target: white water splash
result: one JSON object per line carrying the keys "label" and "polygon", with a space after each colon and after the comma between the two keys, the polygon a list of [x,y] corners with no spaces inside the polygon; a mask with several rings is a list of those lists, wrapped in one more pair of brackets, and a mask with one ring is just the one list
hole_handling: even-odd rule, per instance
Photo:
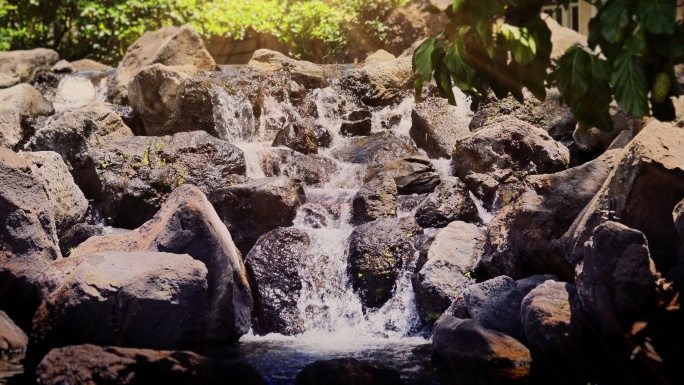
{"label": "white water splash", "polygon": [[214,86],[212,89],[212,95],[214,103],[214,116],[216,123],[215,127],[221,138],[230,142],[249,142],[253,141],[256,135],[256,131],[255,120],[251,104],[248,99],[239,95],[233,95],[222,87]]}
{"label": "white water splash", "polygon": [[483,201],[478,198],[470,191],[469,190],[469,194],[471,198],[476,206],[478,213],[479,216],[481,220],[485,225],[489,223],[494,218],[494,214],[486,210],[484,206]]}
{"label": "white water splash", "polygon": [[90,79],[84,77],[67,75],[63,78],[59,82],[55,96],[54,106],[56,111],[59,112],[75,109],[85,105],[96,100],[97,94],[95,86],[92,83]]}
{"label": "white water splash", "polygon": [[261,157],[265,147],[269,147],[269,143],[265,142],[235,142],[233,144],[242,150],[244,154],[246,166],[246,176],[252,179],[260,179],[266,177],[261,166]]}

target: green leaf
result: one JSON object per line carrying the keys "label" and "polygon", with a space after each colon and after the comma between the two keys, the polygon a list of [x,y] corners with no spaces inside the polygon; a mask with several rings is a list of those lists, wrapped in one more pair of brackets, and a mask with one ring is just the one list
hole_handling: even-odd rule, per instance
{"label": "green leaf", "polygon": [[448,70],[444,64],[440,63],[435,69],[435,78],[440,96],[446,98],[451,105],[456,105],[455,97],[452,88],[451,76]]}
{"label": "green leaf", "polygon": [[631,36],[629,36],[625,42],[624,47],[627,50],[634,56],[642,56],[646,49],[646,45],[644,33],[644,29],[638,23],[633,30]]}
{"label": "green leaf", "polygon": [[433,69],[432,55],[435,48],[435,44],[436,40],[433,38],[428,38],[415,51],[412,58],[412,64],[413,70],[416,76],[414,82],[414,87],[417,101],[421,100],[422,89],[424,84],[429,82],[432,75]]}
{"label": "green leaf", "polygon": [[609,42],[617,42],[622,40],[623,31],[631,19],[629,9],[631,4],[631,0],[609,0],[603,8],[599,16],[601,23],[602,21],[601,32],[604,38]]}
{"label": "green leaf", "polygon": [[503,24],[500,28],[500,33],[503,38],[505,47],[510,51],[515,61],[520,64],[524,65],[534,60],[537,50],[537,45],[534,37],[526,27],[519,27],[508,24]]}
{"label": "green leaf", "polygon": [[647,97],[647,92],[643,60],[631,54],[626,50],[618,54],[613,65],[611,82],[614,86],[615,98],[618,105],[621,108],[628,114],[637,117],[647,116],[649,112]]}
{"label": "green leaf", "polygon": [[676,0],[639,0],[636,4],[636,14],[640,21],[641,20],[648,32],[656,34],[673,34],[675,30],[676,20]]}
{"label": "green leaf", "polygon": [[561,93],[568,104],[572,104],[582,99],[589,89],[588,79],[591,74],[589,73],[591,66],[592,55],[588,53],[580,47],[575,46],[568,49],[563,56],[559,58],[557,66],[554,72],[554,78],[557,82],[558,88]]}

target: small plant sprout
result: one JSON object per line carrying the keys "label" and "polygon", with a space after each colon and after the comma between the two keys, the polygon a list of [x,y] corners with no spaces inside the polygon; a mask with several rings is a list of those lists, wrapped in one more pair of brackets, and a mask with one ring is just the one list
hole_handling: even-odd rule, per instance
{"label": "small plant sprout", "polygon": [[390,215],[396,215],[396,211],[397,210],[393,209],[390,211]]}
{"label": "small plant sprout", "polygon": [[105,169],[110,165],[107,161],[103,160],[102,159],[99,163],[101,168],[104,169]]}
{"label": "small plant sprout", "polygon": [[143,165],[149,165],[150,163],[149,154],[150,150],[150,146],[147,146],[142,160],[141,163]]}
{"label": "small plant sprout", "polygon": [[358,278],[362,278],[363,276],[363,274],[362,273],[358,273]]}
{"label": "small plant sprout", "polygon": [[414,234],[410,232],[406,234],[406,238],[411,238],[413,235]]}
{"label": "small plant sprout", "polygon": [[77,249],[77,247],[72,247],[70,248],[69,248],[66,254],[69,255],[73,254]]}
{"label": "small plant sprout", "polygon": [[473,278],[472,275],[472,273],[468,271],[468,272],[465,273],[464,276],[469,279]]}
{"label": "small plant sprout", "polygon": [[161,152],[163,148],[163,143],[159,143],[155,145],[156,152]]}

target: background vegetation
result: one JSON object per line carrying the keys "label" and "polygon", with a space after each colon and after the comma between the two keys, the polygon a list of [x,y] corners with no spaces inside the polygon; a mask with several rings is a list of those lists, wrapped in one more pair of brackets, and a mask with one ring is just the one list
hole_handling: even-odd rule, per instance
{"label": "background vegetation", "polygon": [[70,59],[89,58],[112,64],[120,60],[128,46],[146,31],[155,30],[164,25],[193,24],[206,39],[217,36],[243,37],[248,29],[277,36],[289,48],[291,55],[305,59],[311,57],[314,43],[322,45],[329,54],[326,59],[331,62],[344,59],[345,54],[361,46],[377,46],[383,39],[386,28],[381,21],[387,12],[397,6],[405,4],[408,0],[222,0],[215,1],[203,0],[0,0],[0,50],[27,49],[38,47],[45,47],[57,50],[62,58]]}

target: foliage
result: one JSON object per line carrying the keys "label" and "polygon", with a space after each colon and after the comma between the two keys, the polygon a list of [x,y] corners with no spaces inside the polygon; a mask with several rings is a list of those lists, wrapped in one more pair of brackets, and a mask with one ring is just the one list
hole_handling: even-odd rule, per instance
{"label": "foliage", "polygon": [[[675,20],[676,0],[589,0],[599,11],[589,24],[588,47],[572,46],[552,65],[550,54],[552,46],[550,31],[543,19],[548,16],[540,13],[544,0],[456,0],[451,4],[430,10],[444,12],[451,20],[442,33],[425,41],[415,52],[413,57],[416,97],[420,100],[422,87],[433,77],[442,96],[455,104],[452,86],[482,99],[491,90],[497,98],[504,98],[511,93],[518,101],[523,101],[522,87],[526,87],[537,99],[545,100],[545,87],[556,86],[583,128],[594,127],[608,131],[613,129],[608,107],[614,98],[620,108],[634,117],[653,116],[661,120],[672,120],[676,117],[671,97],[680,95],[674,72],[674,65],[684,62],[684,26]],[[571,0],[554,0],[558,6],[568,7]]]}

